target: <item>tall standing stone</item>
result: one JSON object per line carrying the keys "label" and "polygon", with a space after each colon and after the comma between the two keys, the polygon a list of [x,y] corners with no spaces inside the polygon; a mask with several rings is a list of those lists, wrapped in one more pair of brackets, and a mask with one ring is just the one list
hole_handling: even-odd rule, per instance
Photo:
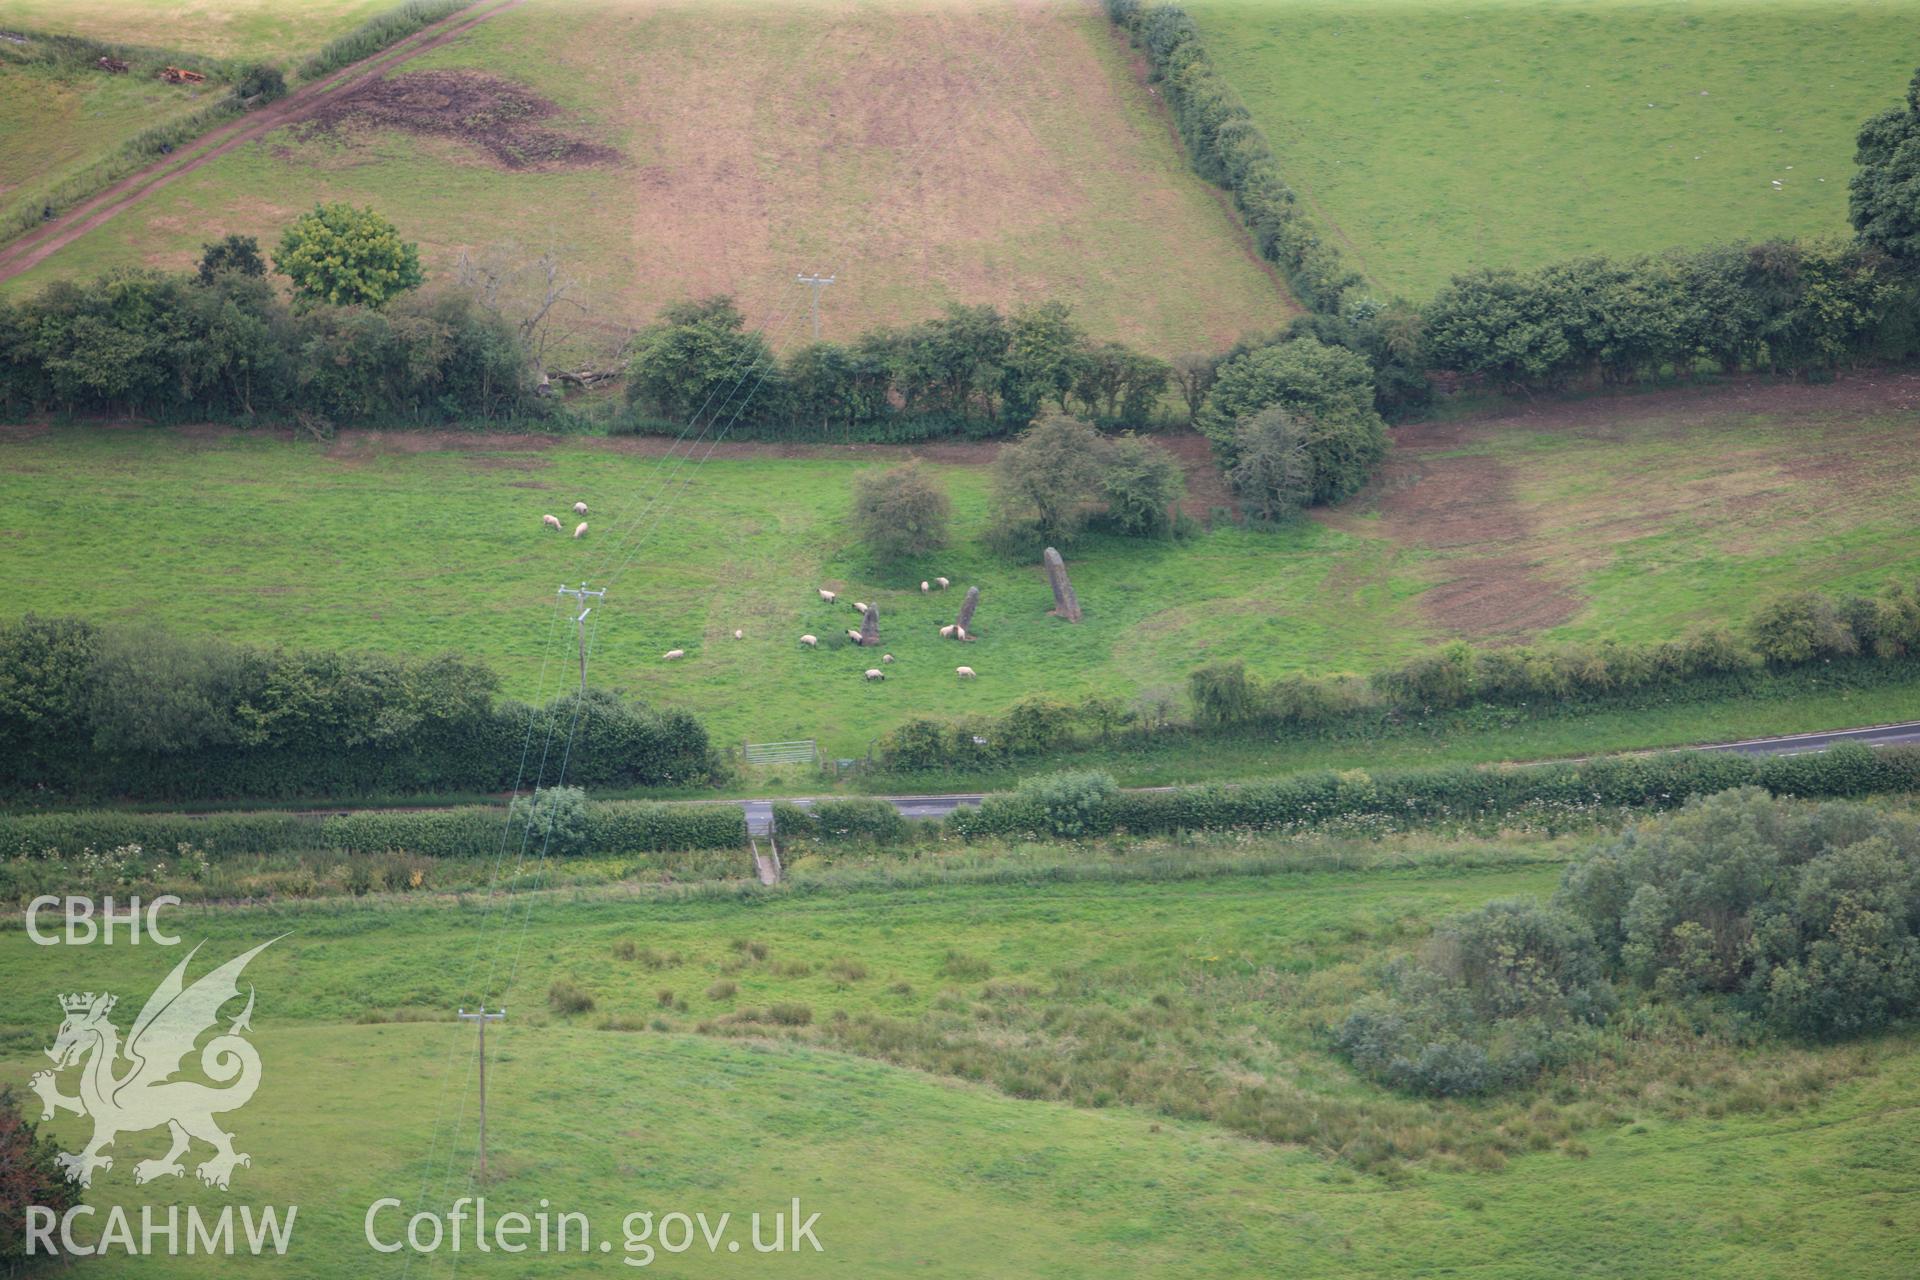
{"label": "tall standing stone", "polygon": [[864,647],[873,647],[881,644],[878,626],[878,612],[877,605],[869,604],[864,611],[862,625],[860,629],[860,644]]}
{"label": "tall standing stone", "polygon": [[980,595],[980,590],[978,586],[970,586],[958,614],[955,625],[963,630],[970,624],[978,603]]}
{"label": "tall standing stone", "polygon": [[1069,581],[1063,559],[1055,548],[1049,547],[1044,551],[1043,564],[1049,579],[1055,602],[1052,614],[1073,623],[1080,622],[1082,615],[1076,596]]}

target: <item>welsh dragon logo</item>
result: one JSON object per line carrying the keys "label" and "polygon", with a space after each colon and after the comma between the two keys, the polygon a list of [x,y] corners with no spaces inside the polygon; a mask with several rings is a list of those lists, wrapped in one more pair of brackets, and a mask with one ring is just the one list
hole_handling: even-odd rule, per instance
{"label": "welsh dragon logo", "polygon": [[[136,1184],[185,1173],[180,1160],[195,1139],[213,1146],[214,1155],[195,1169],[201,1182],[226,1190],[236,1165],[250,1165],[250,1156],[233,1149],[233,1136],[216,1124],[214,1116],[239,1109],[253,1097],[261,1078],[261,1059],[242,1033],[249,1031],[255,996],[249,986],[246,1007],[199,1051],[199,1071],[222,1088],[174,1077],[183,1070],[201,1035],[217,1024],[221,1007],[239,995],[237,981],[248,962],[271,944],[269,940],[186,986],[183,976],[198,947],[180,962],[147,1000],[129,1031],[124,1048],[109,1016],[117,1001],[113,994],[73,994],[60,997],[65,1016],[49,1054],[56,1068],[34,1075],[29,1083],[44,1105],[43,1121],[63,1109],[94,1119],[93,1136],[79,1152],[59,1152],[57,1162],[69,1179],[83,1187],[90,1185],[95,1169],[111,1170],[112,1157],[101,1154],[120,1134],[167,1126],[172,1144],[165,1156],[135,1164]],[[58,1073],[80,1066],[77,1097],[59,1093]]]}

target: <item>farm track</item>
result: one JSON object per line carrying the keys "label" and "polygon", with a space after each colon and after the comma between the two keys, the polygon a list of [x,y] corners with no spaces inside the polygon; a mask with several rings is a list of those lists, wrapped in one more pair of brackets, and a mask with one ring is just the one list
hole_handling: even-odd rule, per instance
{"label": "farm track", "polygon": [[268,105],[208,132],[187,148],[125,176],[102,191],[0,249],[0,283],[9,280],[178,179],[213,160],[290,123],[305,119],[338,97],[358,89],[416,56],[438,48],[482,23],[521,4],[524,0],[483,0],[479,5],[456,13],[407,37],[368,59],[353,63]]}

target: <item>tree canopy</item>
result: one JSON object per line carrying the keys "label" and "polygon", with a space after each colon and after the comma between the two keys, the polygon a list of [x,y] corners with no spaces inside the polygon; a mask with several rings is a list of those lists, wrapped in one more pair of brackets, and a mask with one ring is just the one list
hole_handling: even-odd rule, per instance
{"label": "tree canopy", "polygon": [[398,294],[418,287],[424,280],[417,245],[402,240],[396,226],[369,207],[359,208],[343,203],[322,204],[287,227],[274,253],[274,269],[292,280],[296,303],[380,308]]}

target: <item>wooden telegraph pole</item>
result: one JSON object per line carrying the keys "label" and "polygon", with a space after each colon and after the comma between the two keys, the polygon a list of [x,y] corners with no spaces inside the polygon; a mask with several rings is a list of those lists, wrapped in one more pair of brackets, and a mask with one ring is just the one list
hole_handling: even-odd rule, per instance
{"label": "wooden telegraph pole", "polygon": [[457,1015],[460,1020],[476,1021],[478,1027],[479,1055],[479,1070],[478,1179],[481,1186],[485,1186],[487,1179],[486,1144],[486,1068],[485,1029],[488,1022],[503,1020],[506,1012],[504,1007],[492,1012],[487,1011],[483,1005],[479,1011],[472,1014],[460,1007]]}

